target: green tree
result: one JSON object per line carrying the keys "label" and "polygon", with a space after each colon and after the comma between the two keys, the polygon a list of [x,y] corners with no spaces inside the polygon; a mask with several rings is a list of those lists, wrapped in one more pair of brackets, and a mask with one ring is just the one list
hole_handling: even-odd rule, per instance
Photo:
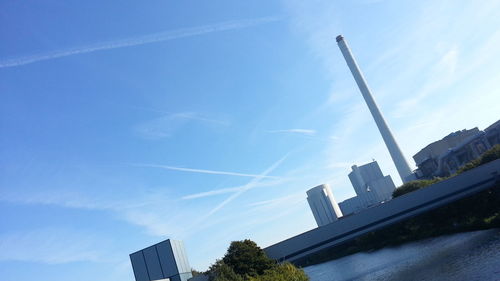
{"label": "green tree", "polygon": [[267,257],[264,251],[254,242],[248,239],[241,241],[233,241],[227,251],[224,257],[211,266],[207,272],[208,276],[211,281],[305,281],[309,280],[303,271],[288,263],[279,265],[273,260]]}
{"label": "green tree", "polygon": [[223,259],[223,262],[232,268],[234,272],[242,276],[257,276],[263,274],[265,270],[271,269],[276,264],[273,260],[268,258],[262,249],[253,241],[247,239],[243,241],[233,241],[228,249],[226,254]]}
{"label": "green tree", "polygon": [[216,263],[211,266],[208,272],[209,280],[212,281],[242,281],[244,280],[240,275],[236,274],[232,268],[226,264],[221,260],[217,260]]}
{"label": "green tree", "polygon": [[276,266],[271,269],[266,270],[263,275],[255,277],[250,277],[248,281],[308,281],[309,279],[308,277],[302,269],[300,269],[289,263],[285,263]]}

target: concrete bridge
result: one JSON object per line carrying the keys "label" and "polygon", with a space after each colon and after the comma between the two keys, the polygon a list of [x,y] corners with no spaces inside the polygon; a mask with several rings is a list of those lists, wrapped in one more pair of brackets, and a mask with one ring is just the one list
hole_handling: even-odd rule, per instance
{"label": "concrete bridge", "polygon": [[330,224],[311,230],[270,246],[264,249],[268,256],[279,261],[288,261],[292,262],[321,250],[335,246],[367,233],[426,212],[438,207],[445,205],[462,198],[467,197],[500,183],[500,159],[498,159],[426,188],[415,191],[393,199],[385,203],[362,211],[356,214],[344,217]]}

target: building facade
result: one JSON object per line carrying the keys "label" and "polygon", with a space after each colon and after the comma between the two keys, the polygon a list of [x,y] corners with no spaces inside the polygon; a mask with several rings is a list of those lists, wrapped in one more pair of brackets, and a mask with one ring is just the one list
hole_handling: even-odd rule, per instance
{"label": "building facade", "polygon": [[186,281],[192,277],[191,268],[188,261],[184,246],[182,241],[172,240],[169,239],[141,250],[134,253],[130,254],[130,258],[132,265],[135,278],[136,281],[161,281],[165,280],[172,281]]}
{"label": "building facade", "polygon": [[465,130],[458,131],[451,133],[442,139],[434,142],[428,145],[413,156],[413,158],[418,168],[419,174],[426,177],[432,177],[432,174],[437,170],[439,158],[446,153],[451,149],[461,144],[465,140],[478,134],[480,131],[477,127],[469,130],[463,129]]}
{"label": "building facade", "polygon": [[311,189],[307,191],[307,200],[317,224],[319,228],[320,227],[335,221],[342,216],[342,212],[334,198],[330,188],[328,184],[322,184]]}
{"label": "building facade", "polygon": [[352,170],[349,174],[349,178],[356,193],[356,196],[343,201],[339,205],[344,215],[356,213],[362,210],[389,200],[392,198],[392,194],[395,189],[395,186],[390,175],[384,176],[377,162],[375,161],[358,167],[357,165],[352,166]]}
{"label": "building facade", "polygon": [[440,140],[432,143],[428,145],[413,156],[418,168],[416,172],[418,178],[422,178],[427,179],[435,177],[445,177],[455,173],[462,167],[469,162],[479,157],[487,150],[495,145],[500,144],[500,120],[491,125],[483,131],[476,128],[469,130],[463,130],[452,133]]}

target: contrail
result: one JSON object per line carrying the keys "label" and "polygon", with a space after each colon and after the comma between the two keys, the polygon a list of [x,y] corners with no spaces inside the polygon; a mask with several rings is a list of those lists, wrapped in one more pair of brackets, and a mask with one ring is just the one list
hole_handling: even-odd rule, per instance
{"label": "contrail", "polygon": [[226,205],[240,196],[247,191],[259,185],[262,180],[267,177],[267,175],[276,169],[288,156],[292,152],[289,152],[283,157],[274,163],[263,172],[259,176],[252,179],[246,184],[243,186],[239,187],[237,191],[222,202],[217,205],[213,208],[207,213],[200,217],[196,220],[192,222],[190,226],[186,228],[186,231],[192,231],[193,228],[199,226],[202,222],[206,222],[207,219]]}
{"label": "contrail", "polygon": [[87,53],[104,50],[134,46],[159,42],[172,40],[181,38],[201,35],[211,33],[245,28],[281,20],[281,17],[264,17],[260,18],[243,20],[230,21],[209,25],[173,30],[151,34],[138,37],[102,42],[90,45],[55,51],[51,52],[0,60],[0,68],[4,68],[20,66],[46,60],[54,59],[74,55]]}
{"label": "contrail", "polygon": [[253,188],[259,184],[259,182],[275,169],[288,157],[288,153],[286,155],[277,161],[257,177],[253,179],[245,185],[242,189],[230,196],[225,200],[219,204],[202,217],[201,220],[202,221],[206,219],[215,213],[229,203],[247,191]]}
{"label": "contrail", "polygon": [[[230,193],[234,193],[242,190],[246,188],[246,184],[242,186],[224,188],[203,192],[192,194],[191,194],[181,197],[181,199],[186,200],[202,198],[221,194]],[[275,186],[290,181],[290,179],[282,178],[278,179],[264,182],[261,182],[258,184],[253,187],[266,187]]]}
{"label": "contrail", "polygon": [[243,177],[262,178],[260,177],[266,178],[279,179],[279,177],[265,175],[265,176],[253,174],[240,173],[236,172],[222,171],[213,170],[199,169],[187,168],[171,166],[162,165],[142,164],[131,164],[135,166],[146,167],[160,168],[170,170],[186,172],[199,173],[207,174],[222,175],[238,176]]}

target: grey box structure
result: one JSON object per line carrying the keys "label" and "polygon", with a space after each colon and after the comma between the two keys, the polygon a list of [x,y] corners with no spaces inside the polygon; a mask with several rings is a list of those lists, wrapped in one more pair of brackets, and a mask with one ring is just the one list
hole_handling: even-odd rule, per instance
{"label": "grey box structure", "polygon": [[191,269],[187,257],[184,246],[182,241],[169,239],[131,254],[130,257],[136,281],[156,281],[160,280],[179,281],[186,281],[192,277]]}

